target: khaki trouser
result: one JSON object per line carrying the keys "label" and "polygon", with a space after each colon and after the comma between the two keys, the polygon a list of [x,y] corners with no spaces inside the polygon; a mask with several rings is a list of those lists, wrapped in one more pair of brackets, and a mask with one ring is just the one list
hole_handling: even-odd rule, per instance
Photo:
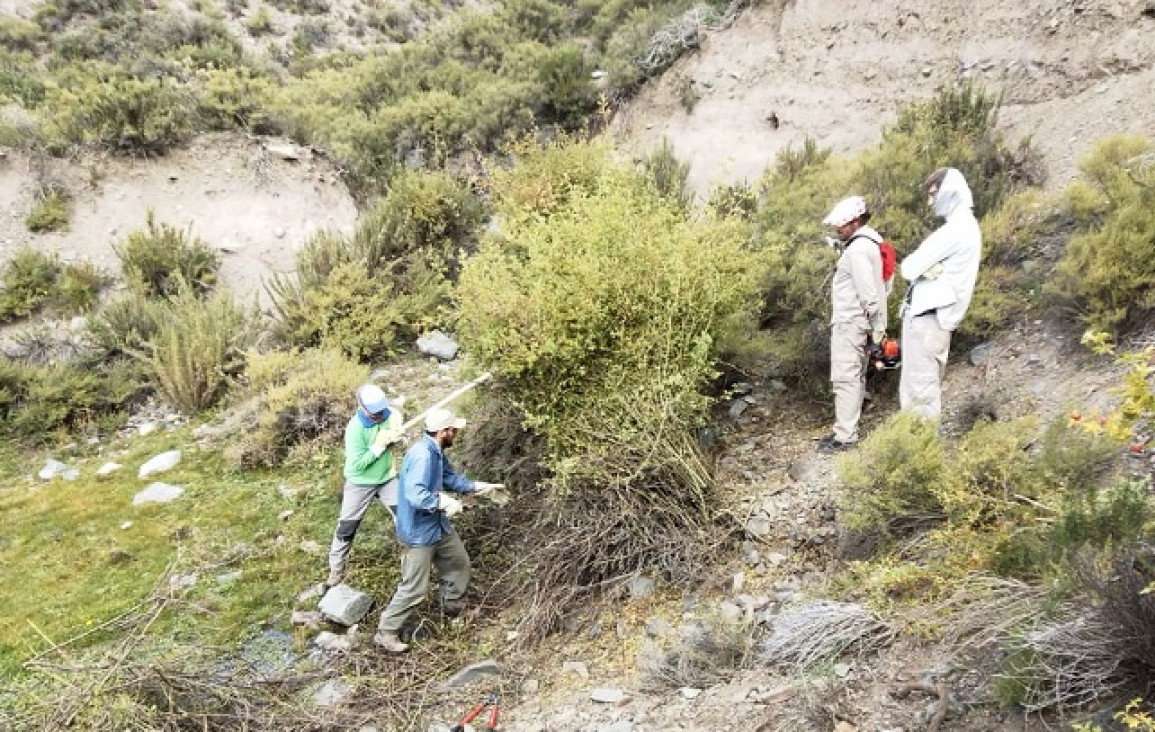
{"label": "khaki trouser", "polygon": [[387,608],[382,613],[379,623],[379,631],[397,634],[413,610],[424,601],[429,589],[431,566],[436,566],[440,576],[441,585],[440,592],[442,602],[448,604],[460,601],[467,589],[471,571],[470,558],[457,532],[451,529],[436,545],[413,547],[401,547],[401,581]]}
{"label": "khaki trouser", "polygon": [[900,408],[926,418],[937,418],[941,412],[941,383],[944,376],[950,347],[951,331],[940,328],[934,311],[920,315],[904,317],[901,343],[902,357],[902,371],[900,379]]}
{"label": "khaki trouser", "polygon": [[834,392],[835,410],[834,437],[840,442],[853,443],[859,441],[858,426],[865,394],[865,384],[867,357],[865,349],[869,338],[869,330],[861,325],[842,323],[834,323],[831,332],[831,380]]}
{"label": "khaki trouser", "polygon": [[398,479],[394,477],[385,483],[378,485],[361,485],[345,482],[342,493],[342,501],[340,513],[329,553],[329,565],[331,570],[343,571],[347,562],[353,540],[363,518],[374,499],[378,499],[395,521],[395,514],[397,499]]}

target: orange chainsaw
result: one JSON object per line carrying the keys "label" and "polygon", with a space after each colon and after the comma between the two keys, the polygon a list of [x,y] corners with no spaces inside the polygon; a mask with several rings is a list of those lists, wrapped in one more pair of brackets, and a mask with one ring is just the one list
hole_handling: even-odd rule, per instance
{"label": "orange chainsaw", "polygon": [[898,369],[901,365],[901,352],[899,339],[886,337],[878,343],[869,343],[866,349],[869,363],[875,370],[880,371]]}

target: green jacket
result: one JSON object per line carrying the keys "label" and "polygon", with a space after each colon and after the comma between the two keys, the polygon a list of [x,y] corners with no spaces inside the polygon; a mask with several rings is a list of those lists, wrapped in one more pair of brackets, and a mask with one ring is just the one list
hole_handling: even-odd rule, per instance
{"label": "green jacket", "polygon": [[390,417],[377,425],[364,427],[357,413],[353,415],[346,427],[344,436],[345,454],[344,478],[351,483],[359,485],[381,485],[397,475],[397,471],[391,450],[387,449],[378,456],[374,456],[370,449],[377,434],[382,430],[399,428],[402,424],[400,410],[391,410]]}

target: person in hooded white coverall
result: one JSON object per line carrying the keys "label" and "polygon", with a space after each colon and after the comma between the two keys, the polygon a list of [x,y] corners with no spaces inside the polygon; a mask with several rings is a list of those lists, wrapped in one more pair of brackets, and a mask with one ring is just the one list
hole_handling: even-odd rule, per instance
{"label": "person in hooded white coverall", "polygon": [[928,202],[945,222],[924,240],[921,245],[900,262],[900,273],[910,284],[902,308],[902,368],[899,391],[901,409],[928,418],[937,418],[941,412],[941,384],[947,361],[951,336],[964,317],[972,298],[981,258],[982,235],[973,211],[972,193],[962,174],[954,168],[940,168],[930,175],[926,182]]}
{"label": "person in hooded white coverall", "polygon": [[832,280],[831,355],[831,378],[835,402],[834,432],[819,443],[818,451],[827,453],[853,446],[859,441],[858,427],[864,397],[867,360],[866,348],[869,338],[880,343],[887,326],[887,287],[883,279],[882,262],[879,245],[883,240],[880,234],[867,224],[870,218],[865,201],[861,196],[852,196],[838,202],[822,223],[836,229],[842,249]]}

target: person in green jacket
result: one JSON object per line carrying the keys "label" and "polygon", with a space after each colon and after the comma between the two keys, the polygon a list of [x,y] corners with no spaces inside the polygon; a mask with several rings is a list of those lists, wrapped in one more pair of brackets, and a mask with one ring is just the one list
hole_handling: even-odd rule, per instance
{"label": "person in green jacket", "polygon": [[325,586],[331,587],[341,583],[345,574],[352,543],[361,521],[374,499],[379,501],[395,520],[397,500],[397,468],[390,446],[401,441],[402,416],[399,409],[391,409],[383,390],[373,384],[365,384],[356,391],[357,409],[345,428],[344,441],[345,452],[344,481],[341,508],[329,554],[329,573]]}

